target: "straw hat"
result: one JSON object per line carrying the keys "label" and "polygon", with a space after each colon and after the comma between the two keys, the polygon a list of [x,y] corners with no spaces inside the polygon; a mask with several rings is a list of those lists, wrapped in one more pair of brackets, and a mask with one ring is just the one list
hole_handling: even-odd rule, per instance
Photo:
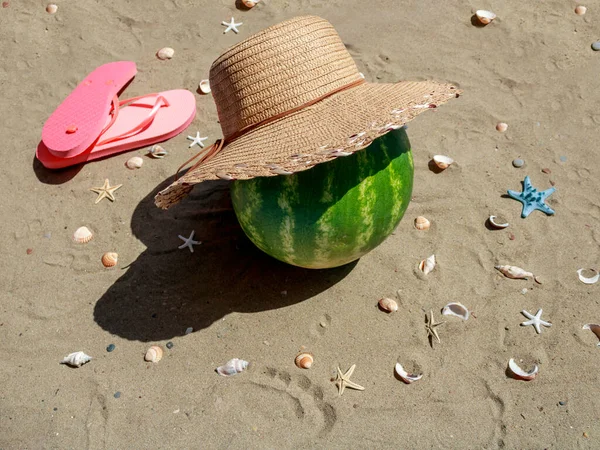
{"label": "straw hat", "polygon": [[247,179],[263,176],[283,176],[310,168],[317,164],[350,154],[366,147],[376,138],[408,122],[421,113],[458,96],[460,91],[454,86],[431,81],[415,82],[406,81],[388,84],[366,82],[333,26],[321,17],[305,16],[291,19],[263,30],[229,49],[212,64],[209,79],[224,138],[207,148],[188,172],[154,197],[156,205],[165,209],[178,202],[189,193],[194,184],[213,179]]}

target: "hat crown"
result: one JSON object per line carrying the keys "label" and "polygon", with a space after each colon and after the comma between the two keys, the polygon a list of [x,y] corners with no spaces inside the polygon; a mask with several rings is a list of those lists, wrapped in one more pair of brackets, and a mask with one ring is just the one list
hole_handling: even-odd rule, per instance
{"label": "hat crown", "polygon": [[261,31],[229,49],[214,62],[210,71],[210,83],[224,138],[229,137],[245,128],[304,105],[361,78],[356,65],[339,36],[331,24],[322,18],[311,16],[305,16],[292,19]]}

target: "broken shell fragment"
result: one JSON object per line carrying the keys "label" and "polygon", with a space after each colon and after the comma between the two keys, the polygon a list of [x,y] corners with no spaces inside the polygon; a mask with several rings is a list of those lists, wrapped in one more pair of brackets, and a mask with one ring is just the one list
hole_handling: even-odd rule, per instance
{"label": "broken shell fragment", "polygon": [[468,310],[465,306],[458,302],[453,302],[446,305],[442,310],[442,314],[445,315],[455,316],[460,318],[464,320],[468,320],[470,314]]}
{"label": "broken shell fragment", "polygon": [[421,261],[419,265],[419,269],[426,275],[430,273],[434,268],[436,264],[435,257],[433,254],[426,259]]}
{"label": "broken shell fragment", "polygon": [[[584,330],[589,330],[593,332],[597,337],[600,341],[600,325],[596,324],[585,324],[583,327]],[[600,347],[600,342],[596,345]]]}
{"label": "broken shell fragment", "polygon": [[[586,269],[582,268],[577,270],[577,271],[580,281],[586,284],[594,284],[598,282],[600,278],[600,274],[597,270],[593,269]],[[584,272],[590,272],[591,277],[588,277],[584,276]]]}
{"label": "broken shell fragment", "polygon": [[151,346],[147,351],[144,357],[145,361],[155,363],[159,362],[162,358],[163,354],[163,349],[159,346]]}
{"label": "broken shell fragment", "polygon": [[537,277],[536,277],[530,272],[528,272],[521,268],[515,266],[507,265],[497,265],[494,267],[498,270],[508,278],[517,279],[523,279],[527,280],[530,277],[534,279],[538,284],[541,284]]}
{"label": "broken shell fragment", "polygon": [[409,384],[422,378],[422,374],[417,375],[408,373],[405,371],[400,363],[396,363],[395,367],[395,371],[398,376],[407,384]]}
{"label": "broken shell fragment", "polygon": [[125,163],[126,167],[132,170],[141,168],[143,164],[143,160],[140,156],[135,156],[131,158]]}
{"label": "broken shell fragment", "polygon": [[77,243],[86,243],[90,241],[93,237],[93,236],[92,232],[87,228],[88,227],[82,226],[75,231],[73,235],[73,241]]}
{"label": "broken shell fragment", "polygon": [[174,55],[174,49],[173,49],[169,47],[165,47],[158,50],[157,54],[156,54],[159,59],[164,60],[171,59]]}
{"label": "broken shell fragment", "polygon": [[380,308],[384,311],[389,313],[398,311],[398,305],[396,301],[390,298],[383,298],[379,300],[378,304]]}
{"label": "broken shell fragment", "polygon": [[207,94],[211,92],[211,90],[209,80],[205,79],[206,80],[201,80],[201,82],[199,84],[199,89],[203,94]]}
{"label": "broken shell fragment", "polygon": [[235,375],[242,372],[248,367],[249,363],[246,361],[236,358],[235,358],[228,361],[225,365],[217,367],[216,372],[223,376],[230,376]]}
{"label": "broken shell fragment", "polygon": [[447,156],[441,155],[434,155],[433,158],[434,163],[436,164],[439,169],[444,170],[454,163],[453,159]]}
{"label": "broken shell fragment", "polygon": [[113,267],[117,264],[118,258],[118,254],[114,252],[108,252],[104,253],[101,259],[102,264],[107,268]]}
{"label": "broken shell fragment", "polygon": [[477,10],[475,14],[477,18],[481,24],[486,25],[490,23],[497,17],[496,14],[490,11],[484,10]]}
{"label": "broken shell fragment", "polygon": [[499,229],[503,229],[508,227],[509,223],[495,215],[491,215],[488,219],[490,225],[494,228]]}
{"label": "broken shell fragment", "polygon": [[88,362],[93,358],[82,351],[78,351],[80,352],[75,352],[70,354],[63,359],[59,364],[65,364],[69,365],[73,367],[79,367]]}
{"label": "broken shell fragment", "polygon": [[303,353],[298,354],[295,359],[295,363],[297,367],[305,369],[309,369],[312,365],[314,361],[314,355],[308,352],[301,352]]}
{"label": "broken shell fragment", "polygon": [[149,151],[150,155],[155,158],[160,159],[164,158],[168,153],[162,146],[158,145],[153,145]]}
{"label": "broken shell fragment", "polygon": [[517,365],[515,361],[511,358],[508,364],[510,370],[516,378],[521,379],[527,381],[533,380],[537,376],[538,370],[538,366],[534,365],[533,369],[528,372],[525,371]]}
{"label": "broken shell fragment", "polygon": [[418,216],[415,220],[414,225],[416,229],[424,231],[429,229],[430,227],[430,221],[426,218],[423,216]]}
{"label": "broken shell fragment", "polygon": [[242,0],[242,2],[248,9],[253,8],[256,4],[260,2],[262,0]]}
{"label": "broken shell fragment", "polygon": [[46,7],[46,9],[47,13],[51,14],[55,14],[57,12],[58,6],[55,4],[48,4]]}

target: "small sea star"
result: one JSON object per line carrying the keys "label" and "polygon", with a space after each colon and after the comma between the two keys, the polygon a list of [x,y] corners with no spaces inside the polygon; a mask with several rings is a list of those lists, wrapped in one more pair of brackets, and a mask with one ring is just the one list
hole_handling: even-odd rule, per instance
{"label": "small sea star", "polygon": [[185,237],[181,235],[177,236],[184,241],[184,244],[180,245],[178,248],[180,249],[189,248],[191,253],[193,253],[194,252],[193,245],[198,245],[202,243],[201,241],[197,241],[193,240],[194,234],[195,234],[195,230],[193,230],[188,238]]}
{"label": "small sea star", "polygon": [[341,370],[338,365],[337,371],[337,375],[335,379],[335,382],[338,387],[339,391],[339,396],[342,395],[346,387],[357,390],[364,390],[365,388],[351,381],[350,382],[350,378],[356,366],[357,365],[353,364],[346,373],[342,374]]}
{"label": "small sea star", "polygon": [[196,136],[188,136],[187,139],[193,141],[189,146],[189,148],[193,147],[194,145],[198,145],[203,148],[204,148],[204,146],[203,141],[208,139],[208,137],[200,137],[200,132],[197,132]]}
{"label": "small sea star", "polygon": [[545,204],[545,199],[549,197],[556,189],[553,187],[544,191],[538,192],[531,184],[529,176],[526,176],[523,182],[523,191],[521,192],[510,190],[506,191],[510,197],[523,203],[523,207],[521,217],[525,218],[533,211],[537,209],[549,215],[553,215],[555,211]]}
{"label": "small sea star", "polygon": [[436,327],[446,322],[435,322],[435,320],[433,317],[433,313],[431,309],[429,318],[426,317],[427,321],[426,326],[427,333],[432,345],[433,345],[433,337],[437,338],[438,343],[442,343],[437,332]]}
{"label": "small sea star", "polygon": [[244,23],[236,23],[234,22],[234,18],[232,17],[230,23],[224,21],[223,20],[222,25],[228,27],[224,30],[224,34],[231,30],[233,30],[236,34],[240,32],[239,31],[237,28],[239,26],[243,24]]}
{"label": "small sea star", "polygon": [[106,198],[113,202],[115,201],[114,192],[122,186],[121,184],[114,186],[110,186],[108,179],[105,179],[103,187],[94,187],[89,189],[98,194],[95,204],[97,204],[104,198]]}
{"label": "small sea star", "polygon": [[537,333],[539,334],[541,333],[540,324],[546,327],[550,327],[552,324],[541,319],[542,309],[539,309],[535,315],[535,316],[528,312],[524,310],[521,313],[531,320],[521,323],[521,326],[533,325]]}

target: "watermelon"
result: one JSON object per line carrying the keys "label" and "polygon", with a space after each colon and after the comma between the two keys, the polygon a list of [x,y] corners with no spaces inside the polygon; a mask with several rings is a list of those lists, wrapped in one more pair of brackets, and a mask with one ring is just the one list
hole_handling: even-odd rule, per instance
{"label": "watermelon", "polygon": [[319,164],[310,169],[293,174],[234,181],[231,186],[232,203],[238,220],[246,235],[257,247],[274,258],[295,266],[318,269],[341,266],[359,258],[376,247],[390,235],[399,223],[409,203],[412,191],[414,170],[411,149],[405,130],[400,128],[376,139],[366,148],[351,155]]}

